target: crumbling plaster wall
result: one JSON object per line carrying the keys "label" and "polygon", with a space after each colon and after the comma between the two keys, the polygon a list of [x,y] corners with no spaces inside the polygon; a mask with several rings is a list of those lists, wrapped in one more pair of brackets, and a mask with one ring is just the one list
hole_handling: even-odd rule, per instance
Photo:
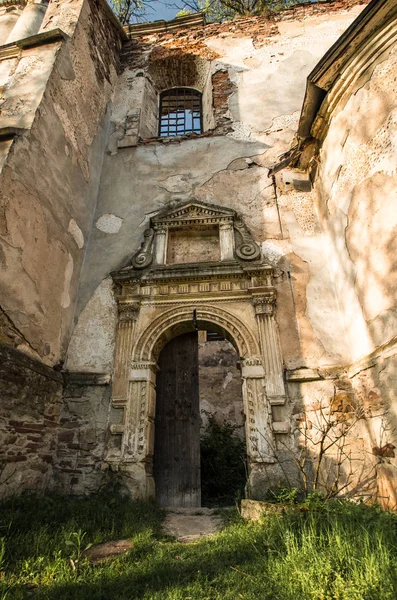
{"label": "crumbling plaster wall", "polygon": [[[104,161],[97,207],[79,295],[79,311],[85,306],[103,279],[112,271],[126,265],[140,242],[151,215],[170,203],[193,198],[230,207],[241,213],[257,242],[262,245],[265,258],[277,268],[278,317],[285,363],[288,368],[339,363],[348,357],[329,273],[319,250],[325,243],[309,197],[304,194],[285,194],[278,199],[268,171],[282,152],[287,150],[295,132],[304,90],[305,77],[324,52],[349,25],[362,6],[331,12],[326,19],[308,12],[301,22],[283,21],[277,25],[260,19],[250,19],[250,27],[235,30],[234,24],[220,30],[210,29],[140,39],[124,57],[124,70],[115,93],[112,132],[118,130],[124,114],[137,107],[150,51],[167,54],[176,49],[200,54],[209,60],[212,74],[225,73],[229,86],[225,102],[231,131],[226,135],[212,135],[211,131],[197,138],[178,140],[144,140],[136,146],[118,148],[111,133],[108,153]],[[73,341],[73,368],[83,365],[82,337]],[[88,309],[79,319],[89,321],[93,312]],[[107,326],[113,330],[113,322]]]}
{"label": "crumbling plaster wall", "polygon": [[[0,143],[0,386],[1,390],[0,425],[1,450],[0,463],[0,490],[5,495],[28,489],[43,490],[53,487],[57,472],[66,492],[73,484],[72,478],[65,474],[72,463],[74,471],[82,469],[85,489],[90,489],[90,475],[97,453],[102,458],[101,449],[108,410],[107,387],[99,388],[95,379],[96,405],[85,410],[86,398],[90,398],[90,380],[84,380],[82,391],[80,383],[68,382],[67,393],[75,400],[61,402],[63,379],[59,371],[51,368],[62,360],[69,339],[79,277],[95,206],[108,125],[108,103],[117,74],[121,32],[108,17],[108,8],[94,0],[51,3],[40,33],[31,41],[0,48],[6,58],[0,62],[0,132],[5,139]],[[61,28],[70,38],[57,33],[53,28]],[[103,403],[98,402],[98,389],[103,391]],[[69,463],[62,455],[67,444]],[[79,418],[78,433],[74,433],[77,414]],[[101,433],[95,434],[97,421]]]}
{"label": "crumbling plaster wall", "polygon": [[394,448],[397,444],[397,399],[396,395],[397,363],[396,335],[397,331],[397,280],[397,249],[396,245],[397,223],[397,145],[397,46],[388,53],[380,54],[376,66],[362,74],[358,83],[341,100],[330,120],[329,129],[319,155],[319,168],[316,186],[316,202],[322,227],[328,238],[328,255],[353,364],[346,372],[357,402],[366,410],[363,438],[366,453],[371,456],[376,473],[379,499],[392,507],[396,507],[397,461],[394,456]]}
{"label": "crumbling plaster wall", "polygon": [[[283,407],[274,407],[274,418],[291,422],[291,435],[276,436],[276,452],[289,472],[291,481],[296,482],[295,451],[301,440],[302,425],[316,418],[320,404],[334,401],[335,415],[341,422],[355,420],[355,409],[361,401],[355,393],[348,365],[352,363],[353,351],[347,335],[346,323],[339,313],[342,288],[335,288],[334,250],[318,204],[318,193],[288,190],[288,172],[283,173],[283,183],[276,188],[268,175],[269,169],[289,147],[295,132],[304,90],[304,79],[323,53],[347,27],[362,7],[351,10],[340,9],[327,19],[312,16],[299,22],[286,21],[262,28],[260,37],[252,31],[212,31],[212,35],[182,34],[175,41],[170,34],[163,40],[153,37],[133,45],[134,51],[126,53],[123,73],[115,93],[108,150],[103,167],[98,203],[79,295],[79,317],[68,355],[67,369],[111,373],[117,314],[111,302],[111,282],[106,275],[128,263],[139,244],[150,217],[165,206],[192,198],[233,208],[241,214],[255,239],[261,246],[265,260],[274,266],[277,292],[277,318],[287,379],[289,402]],[[175,46],[189,50],[190,44],[210,61],[213,80],[219,74],[226,91],[219,99],[226,128],[211,130],[196,138],[170,140],[138,139],[139,105],[151,45],[169,52]],[[347,442],[356,472],[365,476],[355,478],[350,487],[367,498],[379,495],[379,458],[371,449],[384,446],[376,425],[380,413],[366,404],[366,419],[357,423]],[[339,458],[331,455],[324,468],[334,468]],[[88,349],[87,340],[92,340],[95,338],[95,351]],[[218,88],[213,87],[213,103],[218,102]],[[373,385],[371,394],[380,394]]]}
{"label": "crumbling plaster wall", "polygon": [[329,234],[333,261],[331,265],[340,302],[353,359],[358,359],[391,340],[397,330],[396,299],[396,244],[397,216],[396,212],[397,166],[396,128],[397,108],[397,46],[387,56],[381,56],[374,70],[364,74],[358,84],[333,117],[320,154],[320,166],[317,182],[318,207],[322,225]]}
{"label": "crumbling plaster wall", "polygon": [[72,38],[62,42],[48,43],[23,50],[4,67],[0,126],[25,129],[25,134],[15,138],[8,149],[8,155],[0,175],[1,227],[0,249],[3,266],[0,283],[2,308],[24,339],[23,350],[28,351],[50,365],[62,360],[68,341],[75,304],[77,287],[96,200],[107,129],[107,106],[117,74],[120,31],[116,29],[98,2],[74,0],[70,2],[51,3],[41,34],[56,27],[63,27]]}

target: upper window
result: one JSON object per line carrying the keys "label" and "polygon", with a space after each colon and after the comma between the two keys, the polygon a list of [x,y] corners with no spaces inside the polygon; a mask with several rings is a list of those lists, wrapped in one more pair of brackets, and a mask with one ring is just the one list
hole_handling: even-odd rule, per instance
{"label": "upper window", "polygon": [[184,135],[193,133],[202,134],[202,106],[201,93],[196,90],[188,88],[173,88],[161,93],[160,98],[159,137],[168,137]]}

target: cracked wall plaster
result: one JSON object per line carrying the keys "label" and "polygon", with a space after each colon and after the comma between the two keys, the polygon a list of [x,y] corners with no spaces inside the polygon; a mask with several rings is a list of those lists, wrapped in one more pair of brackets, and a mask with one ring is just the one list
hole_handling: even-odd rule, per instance
{"label": "cracked wall plaster", "polygon": [[[78,311],[82,309],[104,277],[110,272],[127,264],[140,244],[150,214],[173,202],[194,198],[234,208],[241,213],[258,243],[271,243],[278,250],[284,275],[279,280],[279,320],[287,364],[292,368],[300,364],[328,363],[339,359],[346,354],[341,323],[330,317],[337,307],[328,270],[321,269],[317,243],[324,243],[317,232],[318,226],[311,201],[302,195],[291,195],[286,202],[288,209],[280,212],[271,181],[267,176],[268,170],[289,147],[297,126],[306,75],[322,55],[354,18],[356,12],[343,11],[328,22],[321,17],[310,19],[307,27],[290,27],[288,35],[270,35],[266,43],[256,44],[253,37],[240,32],[232,37],[208,37],[201,42],[207,50],[212,72],[225,71],[236,88],[229,98],[229,111],[235,131],[228,135],[159,143],[154,141],[133,147],[121,148],[105,156],[95,222],[104,214],[116,214],[124,223],[117,233],[108,235],[94,227],[92,232],[81,283]],[[119,78],[112,117],[116,128],[124,112],[133,109],[137,102],[142,102],[143,86],[150,50],[135,51],[124,62],[125,69]],[[292,284],[297,287],[296,294],[302,297],[298,322],[295,316],[294,300],[285,273],[289,268],[297,268]],[[307,351],[302,351],[300,345],[307,340]]]}
{"label": "cracked wall plaster", "polygon": [[[118,47],[114,29],[95,4],[91,7],[91,0],[53,3],[47,13],[49,29],[57,23],[54,11],[60,13],[68,7],[82,16],[77,25],[72,19],[65,24],[73,34],[73,39],[25,49],[7,71],[1,125],[27,128],[27,133],[14,139],[12,147],[4,147],[5,158],[0,177],[0,197],[4,213],[0,230],[0,252],[3,266],[0,293],[4,310],[31,347],[49,366],[57,363],[62,357],[69,339],[83,254],[83,242],[89,235],[97,193],[108,123],[107,107],[116,73]],[[97,50],[92,53],[93,44]]]}
{"label": "cracked wall plaster", "polygon": [[372,74],[367,72],[366,79],[359,82],[359,87],[342,103],[332,120],[321,151],[320,169],[317,183],[318,207],[322,225],[329,235],[331,268],[353,358],[358,358],[373,351],[376,347],[388,341],[397,327],[395,308],[397,302],[396,289],[396,250],[397,216],[396,209],[397,169],[397,87],[397,48],[393,48],[389,56],[382,56]]}
{"label": "cracked wall plaster", "polygon": [[78,319],[68,351],[65,367],[68,371],[79,371],[103,373],[111,373],[113,369],[113,356],[117,317],[117,309],[114,297],[112,279],[109,277],[102,281],[98,287]]}
{"label": "cracked wall plaster", "polygon": [[324,20],[323,16],[306,19],[303,27],[299,22],[279,24],[280,35],[269,37],[268,43],[263,47],[255,48],[251,39],[241,36],[230,38],[219,37],[206,39],[204,43],[218,54],[216,66],[227,66],[232,82],[238,87],[229,100],[229,105],[236,133],[249,137],[258,135],[272,127],[273,120],[283,116],[287,117],[300,110],[303,99],[306,83],[306,77],[321,57],[354,19],[357,13],[357,6],[351,11],[338,15],[331,19]]}

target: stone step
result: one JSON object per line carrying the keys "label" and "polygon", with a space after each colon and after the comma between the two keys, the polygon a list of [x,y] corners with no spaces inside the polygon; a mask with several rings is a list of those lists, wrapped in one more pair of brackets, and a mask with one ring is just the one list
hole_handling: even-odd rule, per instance
{"label": "stone step", "polygon": [[174,537],[179,541],[185,543],[193,542],[201,538],[210,536],[222,529],[223,521],[215,509],[195,507],[186,508],[170,507],[166,512],[166,517],[163,524],[163,532],[167,535]]}

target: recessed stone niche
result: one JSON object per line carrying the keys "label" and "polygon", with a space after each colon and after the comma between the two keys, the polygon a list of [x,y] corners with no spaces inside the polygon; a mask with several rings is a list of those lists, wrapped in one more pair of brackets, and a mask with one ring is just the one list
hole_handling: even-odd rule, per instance
{"label": "recessed stone niche", "polygon": [[169,230],[168,238],[167,257],[167,264],[175,264],[203,262],[220,261],[219,227],[214,225],[213,227],[203,228],[198,227],[186,229],[182,228],[173,229]]}

